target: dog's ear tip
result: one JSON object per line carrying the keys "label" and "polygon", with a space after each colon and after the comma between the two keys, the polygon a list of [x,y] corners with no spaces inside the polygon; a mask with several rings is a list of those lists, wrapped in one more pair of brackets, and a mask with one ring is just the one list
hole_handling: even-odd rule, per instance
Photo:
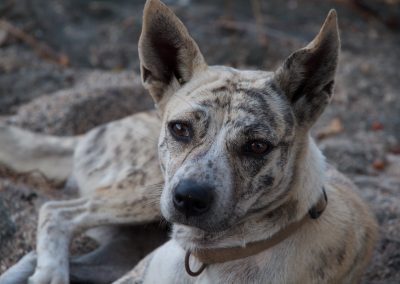
{"label": "dog's ear tip", "polygon": [[162,5],[162,2],[159,0],[146,0],[145,5],[145,9],[152,6],[157,5]]}
{"label": "dog's ear tip", "polygon": [[168,8],[164,3],[159,0],[147,0],[144,7],[144,11],[143,13],[145,17],[149,15],[155,14],[156,12],[160,11],[160,10],[165,12]]}
{"label": "dog's ear tip", "polygon": [[336,22],[337,18],[337,13],[335,9],[330,9],[330,11],[328,13],[327,19],[331,20],[335,20]]}
{"label": "dog's ear tip", "polygon": [[339,31],[338,27],[337,14],[335,9],[331,9],[328,14],[319,32],[315,38],[307,45],[306,49],[313,49],[320,45],[328,40],[331,44],[332,48],[334,46],[339,47],[340,45],[340,40]]}
{"label": "dog's ear tip", "polygon": [[333,34],[338,34],[338,26],[337,13],[335,9],[331,9],[328,14],[322,26],[321,31],[320,33],[331,32],[335,33]]}

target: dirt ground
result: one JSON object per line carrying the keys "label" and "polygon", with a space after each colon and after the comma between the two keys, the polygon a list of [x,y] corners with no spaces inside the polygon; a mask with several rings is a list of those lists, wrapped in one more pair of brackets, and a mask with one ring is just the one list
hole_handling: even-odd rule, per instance
{"label": "dirt ground", "polygon": [[[380,239],[370,266],[364,277],[364,283],[400,283],[400,79],[399,75],[400,57],[400,0],[312,0],[228,1],[170,0],[166,2],[174,8],[198,43],[209,64],[229,65],[240,68],[273,70],[294,50],[301,47],[315,35],[330,8],[337,8],[342,40],[342,51],[333,101],[312,131],[328,160],[349,176],[360,188],[360,193],[369,203],[380,225]],[[137,43],[141,26],[141,15],[144,1],[121,0],[117,1],[65,0],[1,0],[0,5],[0,120],[39,132],[60,135],[74,135],[84,133],[95,126],[153,106],[141,86],[138,73]],[[53,184],[38,173],[17,174],[1,166],[0,171],[0,273],[34,247],[37,210],[45,200],[74,197],[73,193],[64,190],[62,185]],[[73,246],[76,253],[94,245],[87,240],[80,238]]]}

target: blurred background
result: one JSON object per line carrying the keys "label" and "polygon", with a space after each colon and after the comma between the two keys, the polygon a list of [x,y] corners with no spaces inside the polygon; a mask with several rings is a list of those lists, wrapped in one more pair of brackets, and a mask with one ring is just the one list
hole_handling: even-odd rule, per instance
{"label": "blurred background", "polygon": [[[313,134],[329,161],[352,178],[360,188],[362,196],[369,202],[381,226],[381,238],[369,269],[364,278],[364,283],[400,283],[400,45],[400,0],[249,0],[164,0],[183,21],[198,44],[209,64],[228,65],[239,68],[273,70],[293,51],[305,45],[316,35],[330,8],[337,9],[342,40],[342,50],[333,101],[313,130]],[[137,44],[140,33],[144,0],[0,0],[0,121],[20,126],[38,132],[59,135],[75,135],[84,133],[96,126],[152,107],[152,102],[140,84]],[[53,184],[37,173],[18,174],[0,166],[0,273],[34,247],[37,209],[45,200],[70,197],[69,193],[62,190],[62,185]],[[77,251],[84,246],[84,240],[74,245]]]}

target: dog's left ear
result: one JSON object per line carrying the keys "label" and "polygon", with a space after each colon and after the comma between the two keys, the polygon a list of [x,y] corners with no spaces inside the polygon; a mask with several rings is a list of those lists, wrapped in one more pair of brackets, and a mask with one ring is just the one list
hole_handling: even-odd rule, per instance
{"label": "dog's left ear", "polygon": [[334,78],[337,65],[340,46],[340,42],[337,21],[336,11],[331,9],[318,35],[305,47],[295,52],[287,58],[283,65],[276,72],[276,80],[281,89],[284,91],[291,104],[299,126],[306,128],[311,127],[329,102],[333,92]]}
{"label": "dog's left ear", "polygon": [[186,28],[183,24],[168,7],[158,0],[147,0],[144,10],[142,31],[139,42],[139,55],[140,59],[142,80],[144,85],[149,91],[155,102],[159,107],[163,105],[170,95],[191,79],[194,74],[199,71],[204,70],[207,66],[199,49],[196,43],[190,36]]}

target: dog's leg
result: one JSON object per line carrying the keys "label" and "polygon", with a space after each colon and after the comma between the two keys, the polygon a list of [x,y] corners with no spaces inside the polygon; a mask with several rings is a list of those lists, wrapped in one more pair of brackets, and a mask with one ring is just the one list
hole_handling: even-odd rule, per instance
{"label": "dog's leg", "polygon": [[34,275],[29,279],[29,283],[36,283],[40,284],[51,283],[68,283],[69,275],[68,254],[71,235],[77,228],[76,224],[74,220],[78,215],[88,211],[87,205],[90,199],[82,198],[68,201],[52,201],[47,203],[40,209],[37,239],[37,250],[38,256],[36,269]]}
{"label": "dog's leg", "polygon": [[[123,276],[129,271],[145,256],[167,240],[167,230],[160,228],[159,224],[148,224],[141,226],[109,227],[106,237],[102,239],[102,245],[93,251],[84,255],[72,257],[69,262],[70,283],[84,283],[109,284]],[[36,265],[37,256],[35,252],[31,252],[25,256],[16,264],[7,270],[4,274],[0,276],[0,284],[26,284],[28,279],[34,272]]]}
{"label": "dog's leg", "polygon": [[[167,231],[159,228],[159,224],[147,224],[143,226],[111,227],[115,233],[110,241],[107,237],[104,244],[88,254],[72,257],[69,262],[70,283],[84,283],[109,284],[123,276],[135,266],[143,257],[167,240]],[[7,270],[4,274],[0,276],[0,284],[26,284],[28,279],[34,272],[36,265],[37,256],[35,252],[31,252],[25,256],[16,264]]]}
{"label": "dog's leg", "polygon": [[0,123],[0,163],[3,164],[17,172],[27,172],[35,170],[39,171],[44,174],[47,178],[58,181],[63,181],[67,179],[72,172],[73,156],[74,150],[77,144],[80,140],[80,137],[59,137],[40,134],[35,133],[11,126]]}
{"label": "dog's leg", "polygon": [[38,256],[37,265],[34,275],[30,278],[29,283],[39,284],[54,283],[69,283],[69,272],[68,253],[69,245],[72,235],[94,227],[112,225],[138,224],[150,222],[157,218],[161,214],[154,205],[159,199],[159,188],[150,187],[145,197],[138,191],[134,193],[128,192],[125,194],[118,193],[118,198],[115,198],[116,194],[110,189],[106,189],[91,198],[83,198],[67,201],[58,201],[46,203],[40,210],[38,227],[37,244],[37,252]]}

